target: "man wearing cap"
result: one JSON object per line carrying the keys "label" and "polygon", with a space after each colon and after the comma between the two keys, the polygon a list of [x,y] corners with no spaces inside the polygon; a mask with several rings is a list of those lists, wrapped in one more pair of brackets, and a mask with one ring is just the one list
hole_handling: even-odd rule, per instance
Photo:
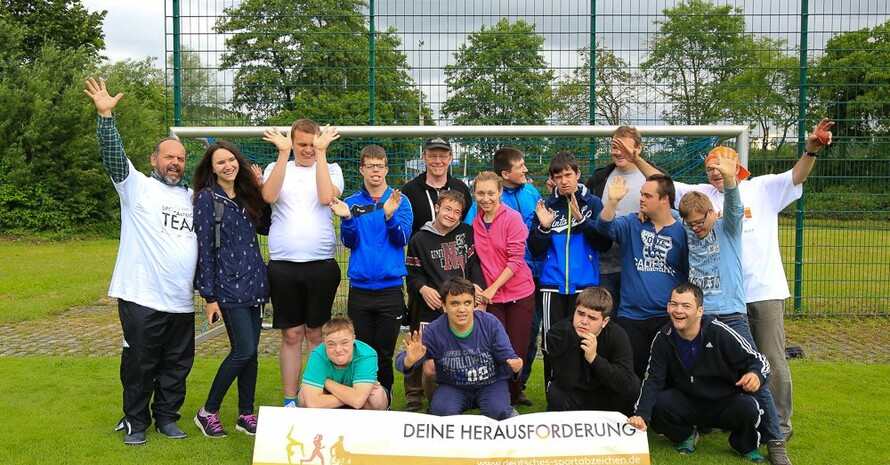
{"label": "man wearing cap", "polygon": [[[785,299],[790,297],[781,257],[778,238],[778,213],[802,195],[802,185],[814,167],[818,152],[831,142],[830,128],[835,124],[826,118],[820,121],[806,142],[805,151],[792,169],[783,173],[758,176],[749,180],[750,171],[739,165],[736,177],[739,182],[739,191],[744,207],[742,268],[749,322],[755,341],[772,366],[772,374],[769,384],[775,398],[782,434],[786,440],[792,436],[791,416],[792,412],[792,382],[785,354],[784,311]],[[709,184],[689,185],[675,182],[678,199],[691,190],[702,192],[711,200],[716,215],[722,215],[724,203],[724,177],[716,170],[707,169]],[[643,158],[635,157],[634,162],[645,174],[655,170]],[[705,161],[706,167],[713,162],[710,158]]]}
{"label": "man wearing cap", "polygon": [[449,167],[452,160],[452,149],[448,140],[440,136],[436,136],[425,140],[423,159],[427,169],[402,187],[402,192],[410,202],[414,215],[412,227],[412,235],[418,231],[428,222],[433,220],[435,216],[435,206],[440,190],[453,190],[463,193],[467,205],[471,205],[472,200],[468,186],[460,180],[451,176],[449,172]]}
{"label": "man wearing cap", "polygon": [[[440,135],[425,140],[423,158],[427,169],[402,187],[401,192],[409,201],[414,215],[411,231],[412,236],[423,228],[425,224],[434,220],[436,215],[435,208],[440,191],[456,191],[464,196],[464,206],[471,205],[472,199],[468,186],[460,180],[452,177],[449,172],[449,167],[452,160],[452,149],[448,140]],[[407,411],[418,411],[422,405],[423,393],[420,370],[415,370],[410,376],[406,376],[404,381]],[[418,302],[415,294],[409,294],[408,304],[409,319],[413,329],[417,329],[419,314],[423,302]],[[462,222],[466,216],[467,208],[464,208],[460,218]]]}

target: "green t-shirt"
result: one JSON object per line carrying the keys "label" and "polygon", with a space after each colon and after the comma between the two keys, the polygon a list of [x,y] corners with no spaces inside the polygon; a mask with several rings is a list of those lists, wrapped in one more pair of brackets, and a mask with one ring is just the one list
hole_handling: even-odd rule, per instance
{"label": "green t-shirt", "polygon": [[378,358],[375,350],[362,341],[356,340],[354,344],[353,360],[344,368],[338,368],[330,360],[323,344],[315,348],[310,355],[303,376],[303,383],[322,389],[326,380],[330,379],[340,384],[351,387],[357,384],[367,383],[374,384],[377,380]]}

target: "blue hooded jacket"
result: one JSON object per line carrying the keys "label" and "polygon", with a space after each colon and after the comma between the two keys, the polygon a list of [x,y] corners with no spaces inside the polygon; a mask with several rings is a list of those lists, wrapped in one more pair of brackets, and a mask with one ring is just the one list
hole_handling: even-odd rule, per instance
{"label": "blue hooded jacket", "polygon": [[572,217],[567,196],[561,195],[555,189],[545,202],[546,208],[554,210],[555,217],[550,229],[543,230],[535,215],[529,238],[529,249],[534,256],[543,256],[543,266],[541,270],[540,283],[542,289],[554,289],[561,294],[573,294],[585,288],[599,285],[599,252],[608,250],[611,246],[611,241],[598,233],[595,227],[595,222],[603,207],[600,198],[593,195],[587,187],[579,183],[578,188],[574,194],[584,218],[580,223]]}
{"label": "blue hooded jacket", "polygon": [[352,217],[341,221],[341,242],[351,250],[347,274],[350,279],[350,285],[367,290],[377,290],[403,285],[403,278],[407,273],[405,262],[405,250],[411,231],[413,216],[411,204],[404,196],[398,208],[389,219],[385,219],[384,204],[394,191],[388,187],[381,198],[376,203],[364,187],[343,201],[349,206]]}

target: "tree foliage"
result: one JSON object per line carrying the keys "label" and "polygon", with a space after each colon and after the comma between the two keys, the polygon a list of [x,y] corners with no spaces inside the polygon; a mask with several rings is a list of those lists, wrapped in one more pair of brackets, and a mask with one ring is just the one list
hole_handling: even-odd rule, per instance
{"label": "tree foliage", "polygon": [[104,74],[112,87],[128,94],[119,107],[121,132],[137,166],[146,167],[153,139],[164,133],[163,74],[149,62],[124,62],[97,70],[94,56],[87,49],[61,50],[49,40],[30,61],[25,61],[29,51],[21,44],[26,36],[17,26],[0,19],[0,38],[6,46],[1,53],[0,103],[5,116],[0,124],[0,146],[5,147],[0,163],[0,230],[22,232],[72,231],[107,224],[116,219],[119,210],[117,196],[99,159],[95,133],[95,110],[83,93],[83,80],[90,71]]}
{"label": "tree foliage", "polygon": [[464,125],[486,124],[503,125],[544,124],[554,109],[550,86],[554,74],[543,55],[544,36],[535,32],[535,25],[521,20],[511,23],[505,17],[489,29],[483,25],[479,31],[469,35],[466,42],[454,53],[455,63],[444,67],[449,95],[441,110],[445,116],[452,118],[455,124]]}
{"label": "tree foliage", "polygon": [[778,149],[785,143],[787,135],[796,125],[798,116],[799,63],[797,58],[785,54],[782,50],[786,43],[782,40],[774,40],[767,37],[756,38],[755,46],[749,51],[749,63],[737,74],[731,77],[723,86],[722,94],[730,119],[737,122],[756,125],[760,134],[760,149],[765,150],[771,147]]}
{"label": "tree foliage", "polygon": [[839,137],[862,138],[890,135],[890,59],[890,20],[873,28],[867,28],[837,34],[827,41],[824,53],[816,62],[809,81],[817,97],[816,113],[823,114],[836,122],[834,132]]}
{"label": "tree foliage", "polygon": [[[594,88],[595,92],[594,112],[597,124],[618,125],[628,121],[639,100],[639,90],[642,85],[639,75],[631,70],[629,63],[609,50],[600,47],[596,49],[594,66],[595,70]],[[589,48],[584,48],[578,51],[581,64],[568,75],[560,78],[555,92],[556,120],[561,124],[588,124],[590,120],[590,55]]]}
{"label": "tree foliage", "polygon": [[648,59],[641,63],[641,68],[649,73],[656,84],[656,91],[674,105],[663,113],[664,119],[673,124],[706,124],[726,118],[725,95],[726,83],[751,63],[750,52],[753,47],[753,40],[745,33],[745,21],[741,8],[728,5],[717,6],[705,0],[687,0],[664,10],[665,19],[654,21],[659,29],[650,46],[651,51]]}
{"label": "tree foliage", "polygon": [[[230,34],[225,43],[229,51],[222,56],[221,69],[234,69],[234,102],[237,108],[249,114],[257,122],[289,122],[298,117],[306,117],[343,124],[370,124],[370,33],[363,10],[365,3],[360,0],[309,0],[298,2],[287,0],[246,0],[228,9],[216,25],[217,32]],[[406,71],[409,67],[406,56],[399,49],[401,42],[392,30],[375,32],[374,65],[374,124],[415,124],[418,119],[418,96]]]}
{"label": "tree foliage", "polygon": [[19,45],[24,53],[21,58],[25,61],[35,60],[40,54],[44,44],[51,40],[58,49],[69,51],[84,49],[87,55],[96,56],[104,49],[104,35],[101,26],[107,11],[93,12],[86,10],[79,0],[0,0],[0,18],[19,29],[22,35]]}

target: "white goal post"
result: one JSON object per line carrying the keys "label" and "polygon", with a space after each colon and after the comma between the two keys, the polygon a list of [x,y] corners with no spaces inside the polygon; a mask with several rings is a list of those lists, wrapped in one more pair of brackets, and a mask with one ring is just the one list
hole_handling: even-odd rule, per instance
{"label": "white goal post", "polygon": [[[618,126],[539,125],[526,125],[522,126],[337,126],[338,132],[344,137],[383,138],[420,138],[436,136],[453,137],[475,136],[480,137],[527,137],[531,136],[550,137],[610,137]],[[735,149],[738,153],[742,165],[748,165],[749,135],[749,127],[742,125],[663,125],[661,126],[636,126],[643,137],[649,136],[664,137],[697,136],[701,137],[716,136],[722,140],[735,138]],[[229,139],[251,137],[262,137],[262,132],[269,126],[234,126],[228,127],[194,126],[170,127],[170,137],[192,139],[209,137]],[[290,130],[290,126],[276,126],[283,134]]]}

